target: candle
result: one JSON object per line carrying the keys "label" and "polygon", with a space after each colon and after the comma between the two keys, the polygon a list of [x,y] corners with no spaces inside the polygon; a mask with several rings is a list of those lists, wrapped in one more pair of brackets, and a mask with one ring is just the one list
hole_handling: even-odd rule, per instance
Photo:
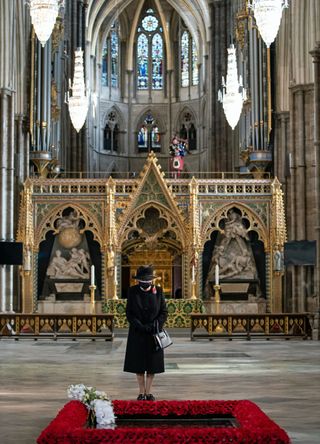
{"label": "candle", "polygon": [[216,264],[215,269],[215,285],[219,285],[219,266],[220,265]]}
{"label": "candle", "polygon": [[94,286],[95,284],[95,269],[94,265],[91,265],[91,285]]}
{"label": "candle", "polygon": [[196,266],[192,265],[192,282],[196,281],[195,280],[195,267]]}

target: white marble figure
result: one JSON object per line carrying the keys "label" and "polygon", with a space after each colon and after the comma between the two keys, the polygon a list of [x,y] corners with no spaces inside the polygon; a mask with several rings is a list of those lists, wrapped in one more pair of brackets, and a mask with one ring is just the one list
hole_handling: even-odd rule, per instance
{"label": "white marble figure", "polygon": [[75,268],[79,273],[83,273],[88,274],[89,272],[90,267],[89,263],[90,257],[88,252],[87,251],[86,253],[84,249],[78,249],[74,247],[74,248],[71,249],[71,259],[68,261],[73,263]]}
{"label": "white marble figure", "polygon": [[54,256],[47,270],[47,274],[50,278],[61,279],[89,279],[89,267],[90,269],[89,260],[89,254],[82,249],[72,248],[70,255],[70,259],[68,260],[61,256],[61,250],[56,250],[56,256]]}
{"label": "white marble figure", "polygon": [[62,254],[60,250],[56,250],[55,254],[57,254],[52,258],[51,262],[48,267],[46,273],[48,276],[53,278],[56,277],[64,272],[67,261],[63,256],[62,258]]}
{"label": "white marble figure", "polygon": [[80,217],[79,219],[78,214],[76,211],[71,211],[68,215],[58,219],[57,223],[57,227],[60,231],[66,228],[71,228],[69,227],[75,228],[79,228]]}
{"label": "white marble figure", "polygon": [[282,271],[284,266],[283,263],[283,255],[281,251],[277,249],[274,251],[274,255],[273,257],[274,261],[273,266],[275,271]]}
{"label": "white marble figure", "polygon": [[226,279],[230,280],[245,279],[257,279],[257,271],[255,262],[250,244],[246,227],[243,225],[241,215],[231,209],[228,213],[223,233],[217,238],[217,242],[213,252],[206,282],[206,293],[208,297],[212,296],[212,284],[215,278],[215,266],[219,265],[219,276],[221,280]]}

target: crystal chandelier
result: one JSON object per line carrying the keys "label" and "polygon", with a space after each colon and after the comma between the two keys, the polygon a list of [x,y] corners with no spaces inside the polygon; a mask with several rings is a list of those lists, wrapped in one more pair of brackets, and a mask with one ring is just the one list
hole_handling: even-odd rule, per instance
{"label": "crystal chandelier", "polygon": [[222,90],[223,91],[219,90],[218,95],[218,101],[222,103],[225,115],[228,122],[233,131],[239,120],[241,114],[243,103],[246,99],[246,92],[243,87],[242,80],[242,76],[238,76],[236,54],[236,50],[233,44],[228,48],[228,55],[227,70],[226,83],[224,77],[222,77]]}
{"label": "crystal chandelier", "polygon": [[282,14],[283,9],[288,7],[288,0],[251,0],[251,3],[249,3],[249,7],[253,10],[258,29],[262,37],[268,48],[276,37],[280,25]]}
{"label": "crystal chandelier", "polygon": [[70,117],[73,125],[78,133],[83,126],[86,119],[88,108],[88,98],[86,94],[84,80],[83,55],[83,51],[78,48],[75,52],[75,63],[73,83],[71,87],[71,81],[69,86],[72,91],[72,97],[67,92],[67,102],[68,104]]}
{"label": "crystal chandelier", "polygon": [[59,8],[63,5],[63,0],[29,0],[30,12],[32,25],[34,26],[35,32],[42,46],[46,46],[45,45],[51,34],[57,18],[59,12]]}

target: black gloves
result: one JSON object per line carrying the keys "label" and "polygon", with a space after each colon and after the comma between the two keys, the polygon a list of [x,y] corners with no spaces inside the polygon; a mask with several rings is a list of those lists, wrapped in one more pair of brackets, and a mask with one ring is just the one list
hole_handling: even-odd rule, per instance
{"label": "black gloves", "polygon": [[147,333],[153,334],[154,332],[154,327],[153,323],[147,323],[149,324],[145,324],[144,327],[144,331]]}
{"label": "black gloves", "polygon": [[136,323],[136,329],[141,332],[149,334],[155,334],[157,330],[154,322],[146,323],[148,324],[143,324],[140,322],[138,323]]}

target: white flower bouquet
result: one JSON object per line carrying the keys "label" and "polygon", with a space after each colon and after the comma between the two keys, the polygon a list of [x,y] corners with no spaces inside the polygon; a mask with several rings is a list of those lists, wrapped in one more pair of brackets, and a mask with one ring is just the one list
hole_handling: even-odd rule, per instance
{"label": "white flower bouquet", "polygon": [[107,394],[102,391],[98,391],[93,387],[88,387],[83,384],[77,384],[75,385],[70,385],[67,391],[69,398],[76,400],[78,400],[86,405],[89,411],[89,418],[93,416],[99,428],[113,428],[115,424],[115,418],[111,401]]}

